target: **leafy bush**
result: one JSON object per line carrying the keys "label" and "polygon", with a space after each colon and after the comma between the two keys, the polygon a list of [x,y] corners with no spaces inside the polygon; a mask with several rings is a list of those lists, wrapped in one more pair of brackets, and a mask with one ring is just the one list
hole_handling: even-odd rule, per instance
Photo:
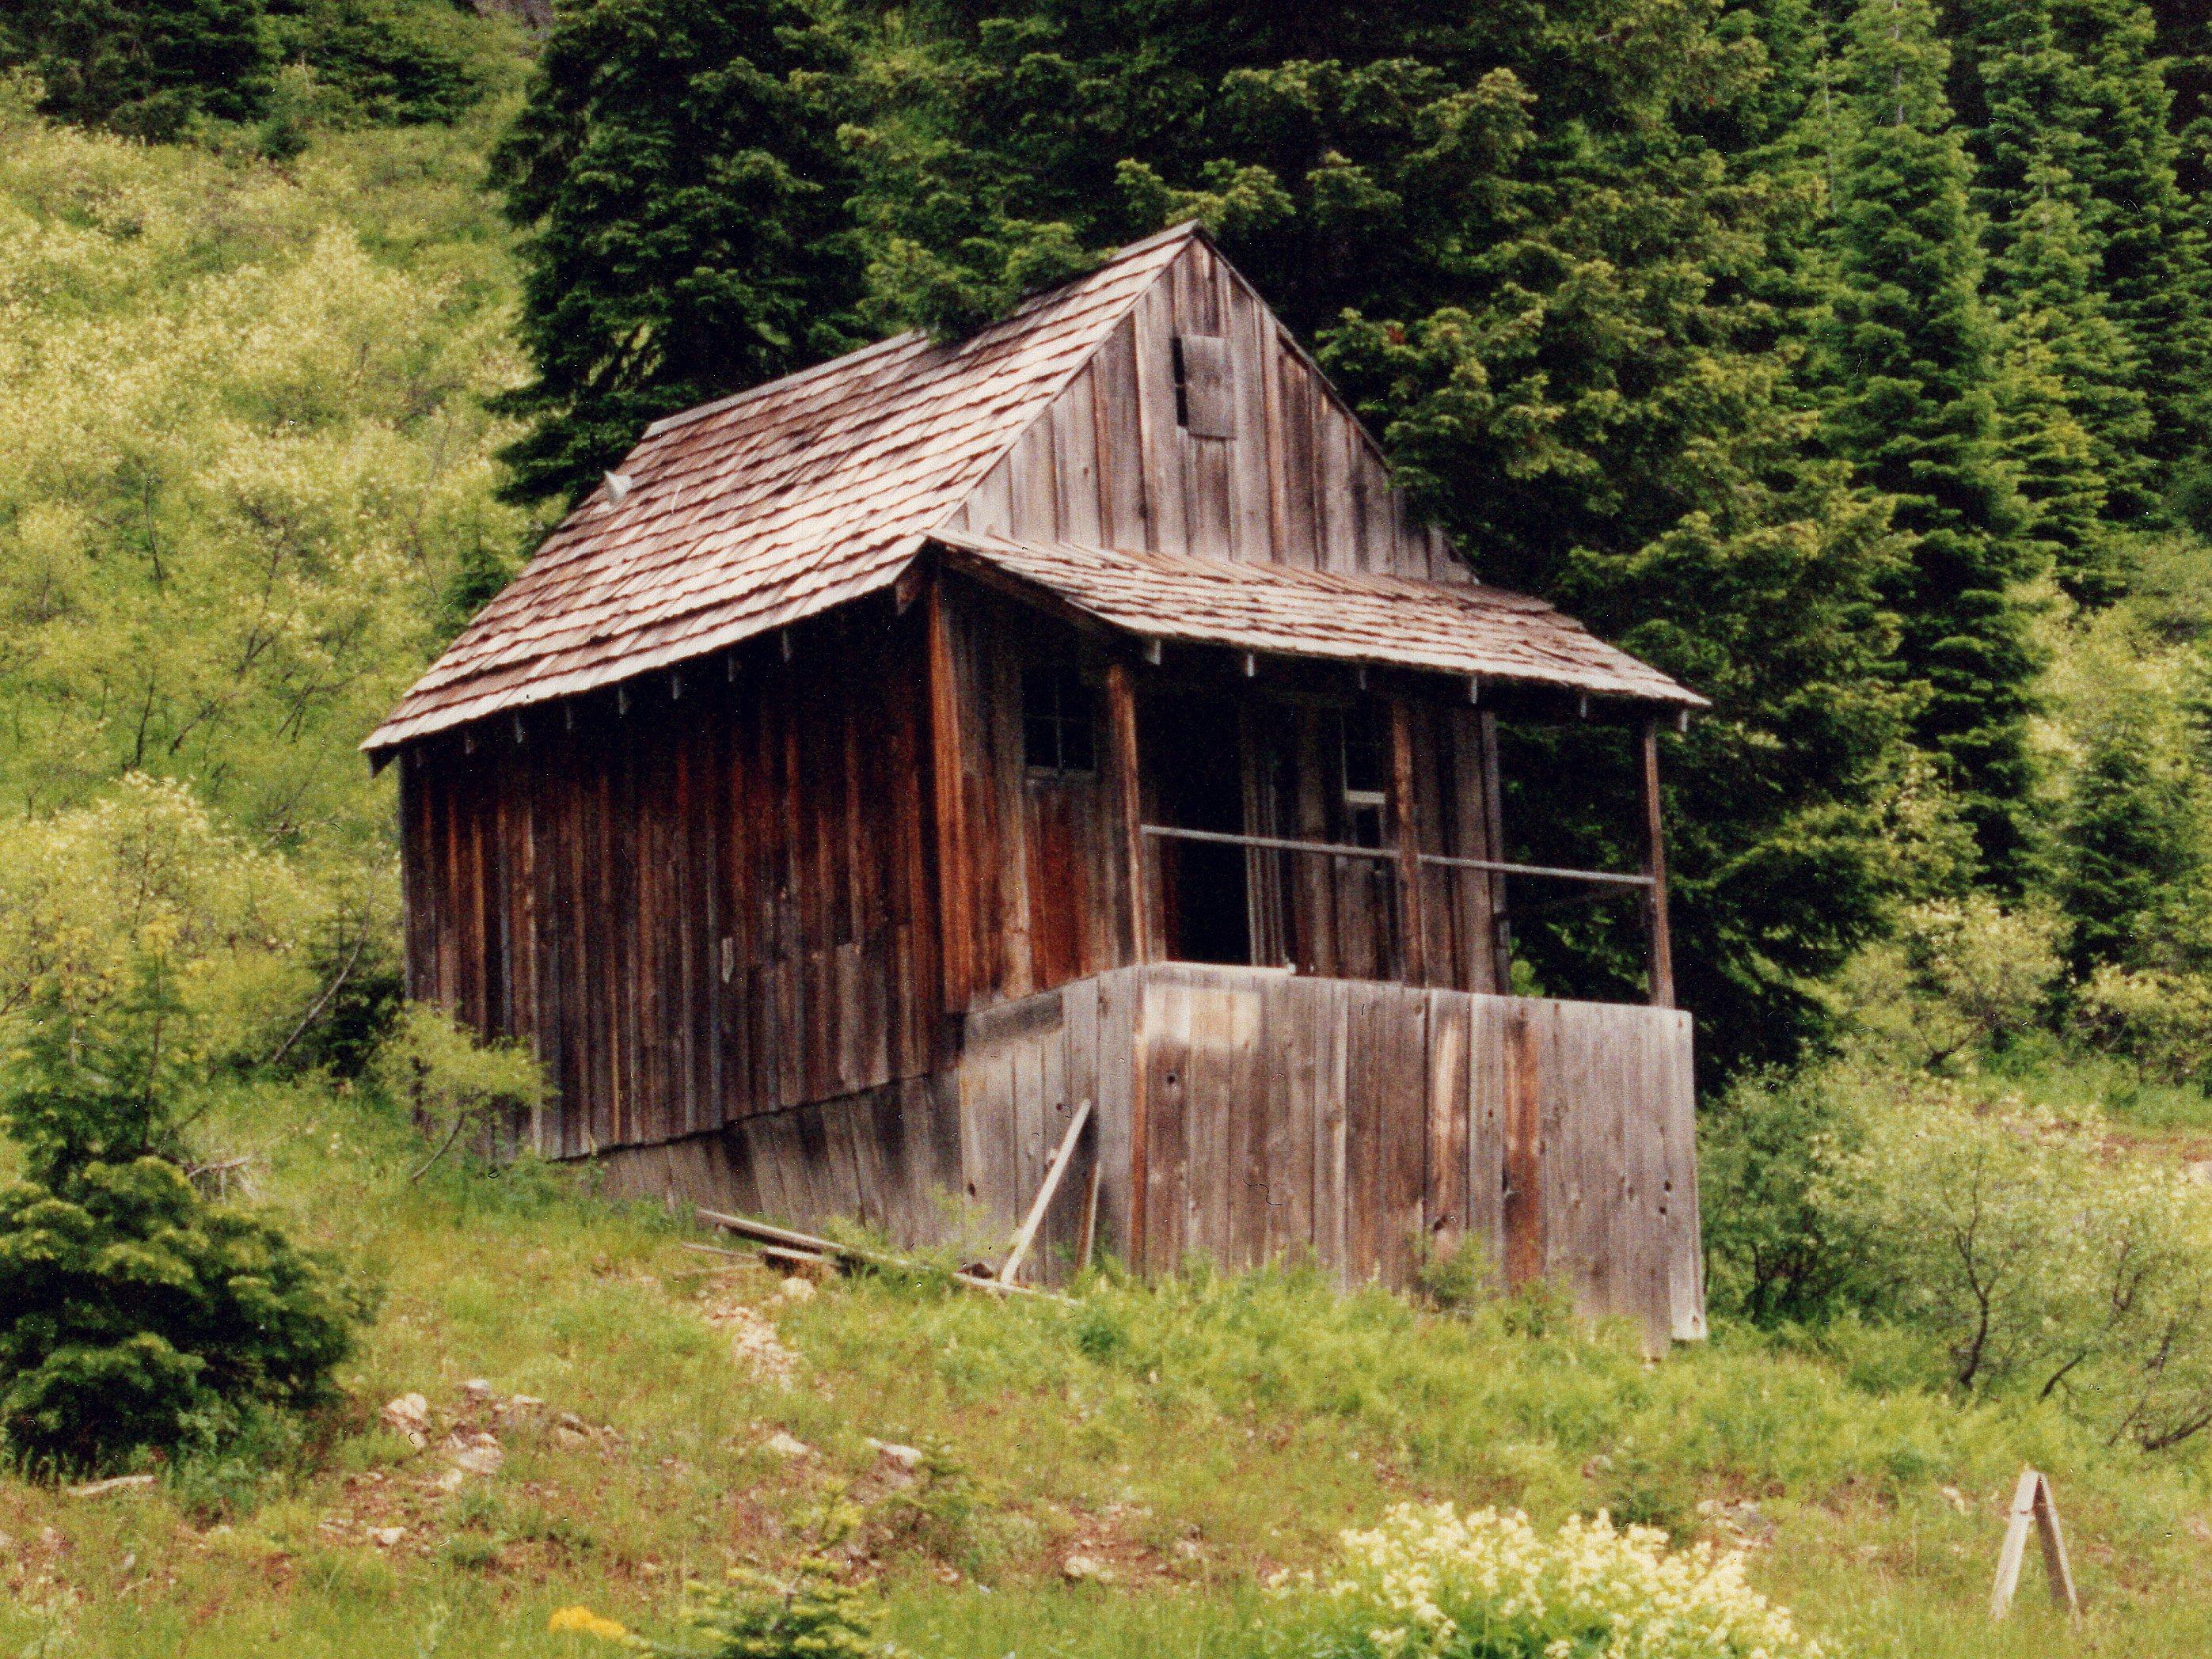
{"label": "leafy bush", "polygon": [[324,902],[287,863],[227,835],[184,785],[133,773],[85,807],[18,822],[0,831],[0,1015],[22,1008],[40,984],[58,986],[80,1011],[112,994],[128,979],[130,959],[148,940],[181,970],[170,988],[191,1009],[200,1036],[223,1054],[265,1053],[315,994],[304,950]]}
{"label": "leafy bush", "polygon": [[437,1151],[416,1173],[423,1174],[453,1146],[471,1131],[482,1140],[514,1130],[519,1115],[542,1103],[545,1094],[543,1074],[525,1045],[513,1042],[482,1042],[444,1011],[430,1004],[411,1003],[401,1012],[374,1066],[374,1073],[392,1097],[410,1106],[418,1124],[437,1144]]}
{"label": "leafy bush", "polygon": [[789,1582],[747,1568],[732,1569],[726,1584],[687,1583],[683,1623],[695,1639],[667,1644],[638,1635],[582,1606],[565,1607],[550,1616],[549,1630],[611,1640],[636,1650],[679,1659],[868,1659],[878,1651],[872,1639],[873,1621],[860,1593],[840,1582],[827,1565],[810,1560]]}
{"label": "leafy bush", "polygon": [[2094,1123],[2068,1123],[2006,1104],[1977,1112],[1930,1089],[1898,1096],[1869,1113],[1863,1144],[1837,1162],[1822,1203],[1875,1252],[1880,1278],[1870,1296],[1875,1309],[1923,1332],[1940,1348],[1951,1384],[1964,1392],[2056,1401],[2108,1437],[2156,1449],[2175,1444],[2212,1425],[2212,1197],[2175,1170],[2136,1158],[2106,1158]]}
{"label": "leafy bush", "polygon": [[1839,1156],[1855,1149],[1862,1132],[1858,1117],[1839,1095],[1833,1075],[1816,1072],[1790,1078],[1763,1077],[1741,1079],[1700,1117],[1698,1154],[1709,1305],[1715,1315],[1742,1316],[1761,1325],[1824,1319],[1847,1303],[1861,1275],[1861,1240],[1822,1200],[1822,1184]]}
{"label": "leafy bush", "polygon": [[0,1189],[0,1440],[18,1461],[60,1474],[110,1468],[146,1448],[206,1452],[234,1439],[261,1413],[311,1408],[331,1397],[332,1371],[351,1352],[353,1324],[368,1313],[368,1301],[326,1260],[297,1249],[279,1230],[252,1216],[206,1201],[179,1164],[187,1100],[202,1063],[165,962],[156,955],[137,963],[129,988],[86,1017],[73,1014],[57,988],[43,994],[0,1103],[0,1122],[21,1145],[26,1179]]}
{"label": "leafy bush", "polygon": [[1960,898],[1939,898],[1910,907],[1899,917],[1893,939],[1862,954],[1844,976],[1841,990],[1853,1026],[1879,1053],[1908,1067],[1936,1066],[2003,1047],[2045,1024],[2061,967],[2058,946],[2065,926],[2054,907],[2030,900],[2008,908],[1984,893]]}
{"label": "leafy bush", "polygon": [[1322,1577],[1308,1577],[1279,1590],[1288,1604],[1287,1643],[1278,1637],[1277,1648],[1357,1659],[1562,1659],[1571,1654],[1620,1654],[1654,1659],[1814,1659],[1823,1650],[1796,1631],[1790,1615],[1746,1586],[1741,1557],[1702,1545],[1670,1554],[1662,1532],[1638,1527],[1616,1528],[1607,1516],[1568,1518],[1550,1539],[1542,1538],[1519,1513],[1484,1510],[1462,1516],[1449,1505],[1400,1504],[1376,1528],[1342,1533],[1343,1564]]}
{"label": "leafy bush", "polygon": [[2074,1121],[2032,1111],[2016,1099],[1975,1103],[1959,1085],[1833,1066],[1779,1085],[1740,1087],[1708,1123],[1700,1151],[1714,1309],[1772,1325],[1853,1316],[1820,1337],[1826,1346],[1868,1359],[1889,1384],[1913,1381],[1990,1400],[2051,1401],[2105,1437],[2163,1449],[2212,1427],[2212,1194],[2170,1167],[2106,1152],[2094,1114]]}
{"label": "leafy bush", "polygon": [[2094,1047],[2131,1061],[2146,1079],[2165,1082],[2212,1081],[2212,981],[2200,975],[2106,965],[2096,969],[2073,997],[2075,1030]]}

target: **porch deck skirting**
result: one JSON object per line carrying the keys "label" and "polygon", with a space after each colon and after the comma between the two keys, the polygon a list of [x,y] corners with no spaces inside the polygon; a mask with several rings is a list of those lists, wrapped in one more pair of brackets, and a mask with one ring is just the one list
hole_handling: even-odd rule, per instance
{"label": "porch deck skirting", "polygon": [[1638,1321],[1652,1346],[1705,1335],[1689,1017],[1680,1010],[1509,997],[1237,968],[1163,963],[1120,969],[966,1017],[958,1057],[945,1069],[836,1099],[737,1121],[710,1134],[601,1153],[610,1192],[733,1207],[803,1227],[853,1216],[912,1246],[963,1236],[1000,1243],[1032,1200],[1078,1104],[1092,1101],[1093,1117],[1036,1245],[1043,1274],[1060,1274],[1076,1249],[1096,1170],[1098,1247],[1151,1273],[1200,1258],[1232,1271],[1273,1260],[1311,1261],[1348,1284],[1411,1285],[1425,1258],[1474,1241],[1505,1285],[1550,1279],[1585,1313]]}

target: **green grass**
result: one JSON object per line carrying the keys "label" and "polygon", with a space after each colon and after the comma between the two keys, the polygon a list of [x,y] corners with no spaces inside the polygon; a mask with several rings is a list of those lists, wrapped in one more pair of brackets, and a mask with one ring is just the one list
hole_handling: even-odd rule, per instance
{"label": "green grass", "polygon": [[[2057,1640],[2033,1563],[2016,1622],[1994,1630],[1983,1612],[2012,1476],[2029,1460],[2053,1473],[2090,1609],[2083,1642],[2142,1659],[2212,1651],[2212,1595],[2200,1571],[2212,1513],[2196,1455],[2156,1461],[2089,1443],[2056,1415],[1967,1409],[1920,1394],[1854,1389],[1833,1366],[1735,1332],[1654,1367],[1625,1336],[1589,1335],[1538,1308],[1490,1307],[1466,1318],[1425,1314],[1379,1292],[1343,1297],[1292,1276],[1091,1286],[1078,1304],[996,1304],[921,1284],[849,1281],[787,1302],[769,1273],[684,1250],[684,1231],[654,1209],[599,1203],[563,1172],[464,1173],[410,1187],[406,1133],[368,1105],[307,1090],[241,1097],[216,1139],[267,1150],[254,1172],[264,1200],[305,1234],[368,1263],[388,1287],[383,1313],[345,1379],[351,1403],[297,1471],[222,1518],[202,1477],[95,1500],[0,1481],[0,1650],[120,1656],[572,1655],[580,1639],[544,1632],[551,1610],[579,1601],[636,1626],[665,1627],[684,1577],[794,1559],[827,1535],[880,1597],[886,1634],[925,1656],[1210,1654],[1246,1640],[1263,1576],[1325,1562],[1336,1532],[1403,1498],[1523,1505],[1541,1520],[1604,1505],[1688,1536],[1729,1536],[1700,1502],[1753,1500],[1775,1534],[1753,1558],[1752,1581],[1851,1653],[1915,1657],[2042,1652]],[[439,1440],[421,1454],[375,1422],[381,1401],[418,1389],[445,1426],[490,1424],[463,1389],[474,1377],[546,1401],[544,1412],[499,1426],[504,1467],[447,1493]],[[788,1392],[750,1373],[702,1310],[736,1300],[764,1309],[801,1364]],[[888,1492],[869,1437],[924,1446],[940,1472],[913,1490]],[[1068,1583],[1060,1565],[1072,1552],[1106,1561],[1114,1583]],[[795,1461],[765,1445],[779,1430],[813,1449]]]}

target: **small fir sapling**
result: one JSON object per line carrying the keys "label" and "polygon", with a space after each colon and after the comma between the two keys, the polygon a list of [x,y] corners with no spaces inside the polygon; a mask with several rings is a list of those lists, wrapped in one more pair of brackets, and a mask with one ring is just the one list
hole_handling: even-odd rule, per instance
{"label": "small fir sapling", "polygon": [[181,1164],[191,1103],[208,1083],[170,963],[156,951],[141,955],[121,991],[84,1009],[73,1007],[58,982],[44,987],[0,1090],[0,1122],[21,1148],[23,1178],[0,1188],[0,1446],[23,1466],[52,1474],[84,1474],[226,1440],[266,1413],[306,1410],[326,1402],[372,1299],[325,1256],[301,1249],[269,1222],[204,1198]]}

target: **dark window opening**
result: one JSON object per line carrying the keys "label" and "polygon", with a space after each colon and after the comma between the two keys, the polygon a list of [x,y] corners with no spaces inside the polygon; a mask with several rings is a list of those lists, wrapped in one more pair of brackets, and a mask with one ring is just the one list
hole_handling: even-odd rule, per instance
{"label": "dark window opening", "polygon": [[1024,744],[1025,763],[1031,770],[1060,775],[1086,775],[1096,772],[1095,737],[1091,694],[1077,671],[1071,668],[1034,666],[1023,670]]}
{"label": "dark window opening", "polygon": [[1176,409],[1176,418],[1178,427],[1187,428],[1189,424],[1188,374],[1182,336],[1172,336],[1170,342],[1172,376]]}

